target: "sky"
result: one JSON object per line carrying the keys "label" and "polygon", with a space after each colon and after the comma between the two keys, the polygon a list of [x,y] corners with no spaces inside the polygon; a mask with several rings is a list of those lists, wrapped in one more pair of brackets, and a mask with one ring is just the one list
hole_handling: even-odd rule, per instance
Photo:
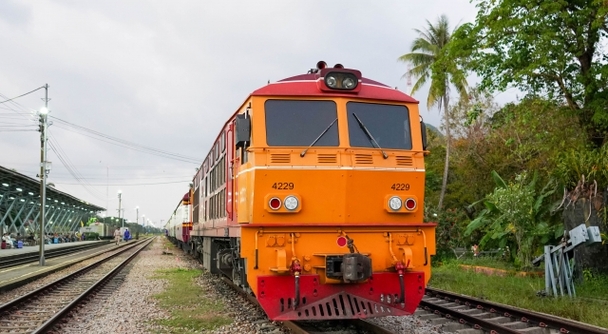
{"label": "sky", "polygon": [[[0,102],[26,93],[48,84],[49,134],[48,160],[53,164],[48,180],[58,189],[93,204],[106,208],[108,216],[117,216],[120,190],[124,218],[148,222],[160,227],[170,217],[222,126],[251,92],[267,83],[306,72],[320,60],[360,70],[364,76],[409,93],[410,89],[404,76],[408,65],[397,61],[398,57],[409,52],[412,41],[418,36],[414,29],[424,28],[427,20],[434,22],[442,14],[446,14],[452,25],[473,21],[476,13],[475,6],[467,0],[305,1],[265,0],[251,1],[115,0],[95,1],[63,0],[1,0],[0,5]],[[0,104],[0,165],[35,178],[40,164],[40,137],[37,112],[44,104],[45,89],[41,89],[9,102]],[[438,127],[440,116],[436,109],[427,110],[426,103],[420,103],[420,112],[425,121]],[[413,97],[425,102],[427,89],[423,89]],[[115,139],[127,144],[118,146]],[[167,156],[166,151],[179,156]]]}

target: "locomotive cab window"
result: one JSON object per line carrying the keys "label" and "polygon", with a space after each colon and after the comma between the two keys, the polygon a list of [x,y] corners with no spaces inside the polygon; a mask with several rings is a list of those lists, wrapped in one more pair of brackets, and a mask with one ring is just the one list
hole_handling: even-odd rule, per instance
{"label": "locomotive cab window", "polygon": [[337,110],[335,102],[331,101],[307,101],[285,100],[268,100],[265,104],[266,130],[266,138],[268,146],[308,146],[314,143],[314,146],[338,146],[339,142],[338,135]]}
{"label": "locomotive cab window", "polygon": [[374,141],[382,148],[397,149],[412,149],[409,112],[405,106],[376,104],[353,102],[347,102],[349,136],[351,147],[376,147]]}

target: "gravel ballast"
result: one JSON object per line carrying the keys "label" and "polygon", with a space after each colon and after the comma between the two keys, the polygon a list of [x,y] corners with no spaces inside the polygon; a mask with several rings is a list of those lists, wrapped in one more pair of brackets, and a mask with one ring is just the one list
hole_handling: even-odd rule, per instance
{"label": "gravel ballast", "polygon": [[[159,236],[127,267],[124,275],[119,275],[114,284],[110,284],[88,303],[80,307],[77,313],[62,324],[58,332],[65,333],[163,333],[181,330],[176,328],[167,328],[157,324],[157,320],[170,318],[170,313],[160,307],[153,296],[164,291],[168,283],[164,279],[152,278],[158,270],[164,269],[181,268],[202,269],[201,265],[177,249],[171,249],[172,255],[163,255],[165,238]],[[214,275],[205,272],[195,281],[213,300],[221,300],[229,311],[226,315],[233,320],[231,324],[219,327],[209,333],[219,334],[238,333],[258,333],[271,334],[290,333],[280,323],[269,321],[262,310],[234,291]],[[434,326],[416,316],[375,318],[372,321],[396,333],[443,333],[438,326]],[[7,293],[0,295],[0,304],[59,277],[86,264],[78,264]],[[193,331],[184,329],[184,333]]]}

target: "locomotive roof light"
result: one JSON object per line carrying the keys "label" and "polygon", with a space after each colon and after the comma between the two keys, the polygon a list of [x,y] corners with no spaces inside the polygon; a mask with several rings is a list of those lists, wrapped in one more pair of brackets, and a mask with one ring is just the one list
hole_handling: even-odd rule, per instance
{"label": "locomotive roof light", "polygon": [[285,197],[284,201],[284,205],[287,210],[292,211],[298,208],[299,204],[298,198],[292,195],[288,195],[290,196]]}
{"label": "locomotive roof light", "polygon": [[401,207],[402,206],[402,202],[400,198],[396,196],[394,196],[389,199],[388,204],[389,208],[394,211],[398,211]]}
{"label": "locomotive roof light", "polygon": [[323,69],[327,67],[327,63],[324,61],[319,61],[317,64],[317,69],[319,70]]}
{"label": "locomotive roof light", "polygon": [[358,83],[358,79],[356,75],[352,73],[344,72],[328,72],[325,76],[325,82],[326,86],[332,89],[343,90],[352,90],[357,87]]}
{"label": "locomotive roof light", "polygon": [[342,87],[344,87],[346,89],[351,89],[355,87],[357,83],[357,80],[352,78],[353,77],[345,77],[342,81]]}
{"label": "locomotive roof light", "polygon": [[331,88],[337,88],[338,81],[337,80],[335,76],[330,76],[328,75],[325,79],[326,85]]}

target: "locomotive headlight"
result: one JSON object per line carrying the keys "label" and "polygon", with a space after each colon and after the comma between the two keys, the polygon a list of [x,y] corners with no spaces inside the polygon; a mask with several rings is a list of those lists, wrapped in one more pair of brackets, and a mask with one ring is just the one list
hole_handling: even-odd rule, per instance
{"label": "locomotive headlight", "polygon": [[298,208],[299,204],[299,203],[298,199],[294,196],[290,196],[292,195],[288,196],[284,199],[284,205],[286,209],[292,211]]}
{"label": "locomotive headlight", "polygon": [[338,81],[336,77],[332,75],[328,75],[325,79],[325,82],[328,87],[333,88],[337,88],[337,85]]}
{"label": "locomotive headlight", "polygon": [[324,78],[325,86],[331,90],[337,90],[352,91],[356,89],[359,83],[359,79],[355,73],[345,72],[333,72],[333,71],[325,74]]}
{"label": "locomotive headlight", "polygon": [[356,78],[350,77],[345,77],[342,82],[342,87],[345,89],[353,89],[356,85]]}
{"label": "locomotive headlight", "polygon": [[393,210],[393,211],[397,211],[401,208],[402,202],[400,198],[396,196],[394,196],[390,198],[388,202],[389,208]]}

